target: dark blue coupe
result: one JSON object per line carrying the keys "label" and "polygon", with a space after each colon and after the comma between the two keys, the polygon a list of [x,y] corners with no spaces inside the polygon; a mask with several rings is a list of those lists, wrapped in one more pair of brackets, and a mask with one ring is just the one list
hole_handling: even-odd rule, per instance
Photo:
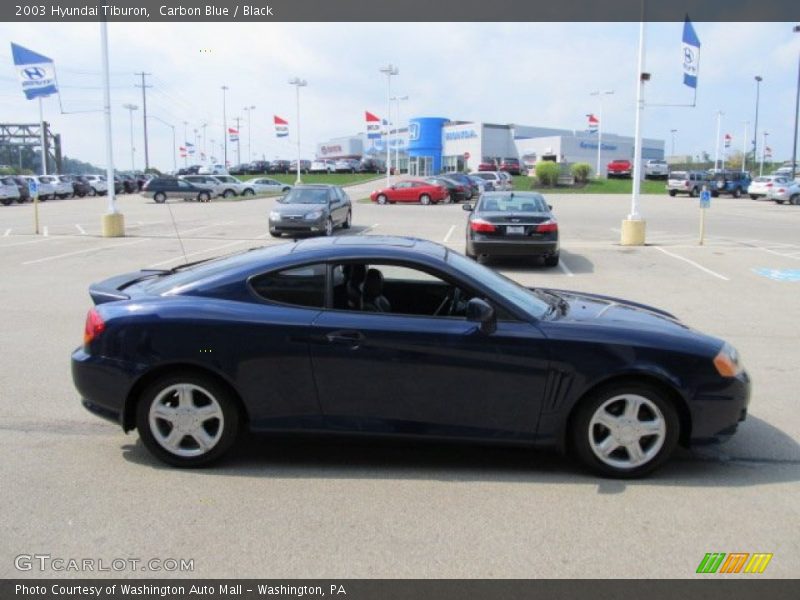
{"label": "dark blue coupe", "polygon": [[410,238],[342,236],[275,245],[170,270],[144,270],[115,277],[89,287],[95,306],[88,313],[83,345],[72,354],[72,377],[87,409],[120,424],[125,431],[137,428],[146,447],[161,460],[179,467],[197,466],[221,457],[234,443],[240,431],[306,431],[406,436],[559,446],[601,475],[639,477],[663,463],[677,446],[729,437],[746,415],[751,384],[732,346],[692,329],[662,310],[605,296],[524,287],[440,245]]}

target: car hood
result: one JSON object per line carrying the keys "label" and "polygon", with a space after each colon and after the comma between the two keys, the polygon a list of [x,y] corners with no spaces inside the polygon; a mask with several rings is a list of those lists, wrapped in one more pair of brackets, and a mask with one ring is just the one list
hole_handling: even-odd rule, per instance
{"label": "car hood", "polygon": [[561,290],[544,290],[556,294],[565,300],[568,305],[568,311],[558,320],[581,322],[593,321],[626,326],[665,330],[679,330],[688,331],[690,328],[683,324],[673,315],[660,309],[647,305],[613,297],[587,293]]}

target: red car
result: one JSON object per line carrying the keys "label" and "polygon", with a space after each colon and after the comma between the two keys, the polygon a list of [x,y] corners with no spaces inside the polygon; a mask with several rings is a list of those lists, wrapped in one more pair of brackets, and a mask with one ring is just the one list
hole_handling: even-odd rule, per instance
{"label": "red car", "polygon": [[385,188],[374,191],[370,196],[371,201],[379,204],[383,204],[399,202],[419,202],[425,205],[433,204],[442,202],[446,203],[450,202],[450,198],[448,190],[444,187],[437,185],[433,185],[423,181],[408,180],[404,180]]}
{"label": "red car", "polygon": [[630,178],[632,174],[632,162],[626,159],[616,159],[608,163],[607,168],[607,177],[617,177]]}
{"label": "red car", "polygon": [[498,165],[496,161],[492,159],[483,159],[478,166],[478,171],[498,171]]}

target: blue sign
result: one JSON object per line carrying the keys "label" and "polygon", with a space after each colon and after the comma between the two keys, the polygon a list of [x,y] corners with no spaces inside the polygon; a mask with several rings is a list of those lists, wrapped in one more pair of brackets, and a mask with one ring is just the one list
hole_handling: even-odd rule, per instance
{"label": "blue sign", "polygon": [[13,43],[11,44],[13,58],[23,90],[27,99],[33,99],[39,97],[45,97],[58,92],[54,64],[52,59]]}
{"label": "blue sign", "polygon": [[450,141],[474,138],[478,137],[478,134],[473,130],[461,130],[457,131],[449,131],[445,132],[444,137],[445,140]]}
{"label": "blue sign", "polygon": [[707,190],[703,190],[700,195],[700,208],[710,208],[711,204],[711,193]]}
{"label": "blue sign", "polygon": [[30,179],[32,180],[28,180],[28,186],[29,192],[31,196],[37,196],[38,194],[38,183],[36,180]]}
{"label": "blue sign", "polygon": [[[580,148],[588,149],[592,149],[596,150],[599,145],[595,142],[580,141]],[[602,143],[602,150],[614,151],[617,150],[617,146],[610,144]]]}
{"label": "blue sign", "polygon": [[800,282],[800,269],[780,269],[756,268],[752,272],[776,281],[787,282]]}

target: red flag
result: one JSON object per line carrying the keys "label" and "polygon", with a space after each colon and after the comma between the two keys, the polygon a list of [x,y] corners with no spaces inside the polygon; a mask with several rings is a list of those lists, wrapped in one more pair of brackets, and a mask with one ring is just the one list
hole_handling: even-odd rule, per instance
{"label": "red flag", "polygon": [[380,122],[380,118],[375,115],[367,111],[365,111],[365,115],[367,123],[368,122]]}
{"label": "red flag", "polygon": [[288,122],[280,117],[276,115],[274,117],[274,124],[277,125],[288,125]]}

